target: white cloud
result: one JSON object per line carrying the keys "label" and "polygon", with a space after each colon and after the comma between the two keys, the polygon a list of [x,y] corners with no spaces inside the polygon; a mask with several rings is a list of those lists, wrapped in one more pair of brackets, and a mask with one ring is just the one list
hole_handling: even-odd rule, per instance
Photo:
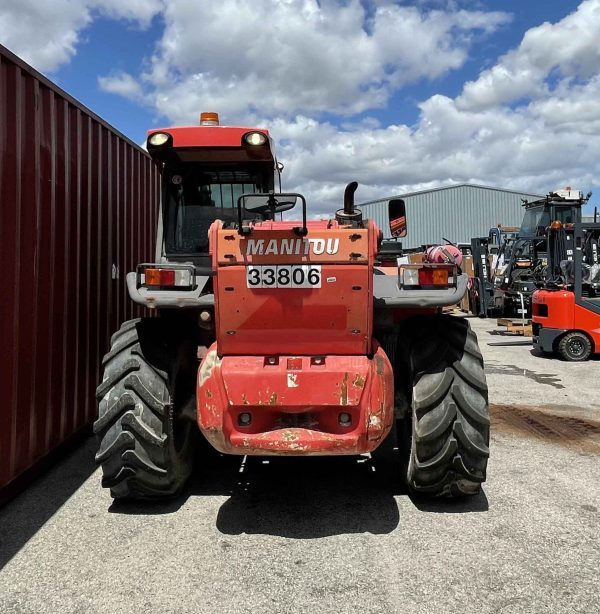
{"label": "white cloud", "polygon": [[36,0],[21,0],[17,3],[10,0],[0,0],[0,42],[36,68],[43,71],[51,71],[67,61],[74,55],[76,45],[79,39],[79,33],[90,21],[89,11],[83,3],[66,0],[58,0],[42,3]]}
{"label": "white cloud", "polygon": [[[353,125],[349,120],[342,129],[299,116],[291,122],[278,121],[273,124],[274,134],[290,141],[280,152],[286,163],[285,185],[310,193],[313,213],[329,212],[340,204],[345,182],[356,180],[361,184],[356,197],[361,201],[432,186],[466,181],[541,193],[566,185],[573,185],[585,191],[600,184],[600,64],[593,61],[599,52],[593,38],[600,33],[600,0],[587,0],[579,9],[556,24],[546,24],[528,31],[517,49],[502,57],[495,66],[482,72],[479,79],[465,86],[463,94],[455,99],[436,94],[420,104],[420,117],[415,126],[397,125],[380,126],[366,121]],[[581,42],[575,34],[584,30],[597,33]],[[527,71],[536,73],[536,79],[521,78]],[[525,94],[529,98],[516,104]]]}
{"label": "white cloud", "polygon": [[473,182],[541,193],[569,184],[585,190],[600,183],[600,111],[592,103],[600,94],[598,78],[576,91],[579,97],[566,96],[548,101],[540,101],[518,110],[501,107],[484,111],[468,111],[458,107],[455,100],[442,96],[434,96],[421,105],[420,121],[414,129],[400,124],[371,129],[362,127],[354,131],[341,131],[327,124],[322,125],[299,117],[290,125],[275,123],[274,135],[294,139],[280,153],[286,164],[284,187],[309,193],[312,213],[328,213],[340,204],[344,185],[351,180],[359,181],[358,201],[363,201],[448,183]]}
{"label": "white cloud", "polygon": [[293,117],[296,113],[313,114],[328,112],[350,116],[370,109],[385,106],[394,92],[405,84],[422,79],[433,79],[464,65],[473,35],[492,31],[509,20],[505,13],[458,10],[424,10],[391,2],[381,2],[372,15],[367,15],[360,1],[310,0],[256,0],[251,3],[238,0],[223,0],[218,3],[200,3],[187,0],[171,0],[164,9],[165,31],[149,69],[141,78],[157,112],[176,122],[189,122],[201,108],[218,108],[230,121],[254,115]]}
{"label": "white cloud", "polygon": [[141,85],[129,74],[121,71],[109,76],[102,76],[98,78],[99,87],[104,91],[122,96],[134,101],[140,101],[143,97]]}
{"label": "white cloud", "polygon": [[[99,87],[143,104],[172,123],[194,122],[200,110],[218,110],[226,123],[247,122],[268,127],[281,146],[277,154],[286,165],[283,188],[305,192],[313,213],[329,213],[340,205],[345,183],[359,180],[358,201],[449,183],[468,181],[538,192],[568,184],[584,189],[600,184],[600,50],[600,0],[584,0],[576,11],[554,24],[545,23],[527,31],[520,44],[466,85],[456,99],[438,93],[419,103],[419,120],[412,126],[365,117],[370,110],[388,107],[387,114],[394,116],[389,100],[408,83],[434,79],[463,66],[475,44],[509,20],[503,13],[461,9],[458,3],[433,0],[416,1],[412,7],[392,0],[376,0],[367,14],[358,0],[271,0],[203,2],[188,0],[121,2],[117,0],[56,0],[41,8],[32,0],[24,0],[7,12],[0,0],[0,41],[10,37],[48,71],[66,61],[74,54],[80,34],[97,12],[145,27],[159,10],[166,26],[153,56],[146,59],[141,74],[116,73],[99,77]],[[462,1],[461,6],[475,6],[480,3]],[[41,34],[35,39],[31,34],[37,27]]]}
{"label": "white cloud", "polygon": [[462,94],[457,101],[462,108],[481,109],[518,100],[524,97],[535,97],[549,94],[549,89],[546,80],[554,70],[560,77],[571,77],[588,78],[597,73],[600,62],[600,47],[598,43],[600,36],[600,2],[596,0],[586,0],[580,4],[577,10],[555,24],[545,23],[526,32],[519,47],[503,56],[494,67],[481,73],[477,80],[466,83]]}
{"label": "white cloud", "polygon": [[138,24],[142,28],[148,27],[153,17],[161,12],[163,5],[163,0],[89,0],[86,3],[90,8],[98,11],[105,16],[115,19],[123,19],[131,21]]}
{"label": "white cloud", "polygon": [[340,206],[344,185],[351,180],[359,181],[358,200],[363,201],[449,183],[472,182],[541,193],[566,185],[572,185],[584,190],[600,184],[600,109],[593,103],[600,95],[600,79],[596,78],[574,90],[569,89],[549,100],[540,100],[516,110],[505,107],[476,111],[461,109],[453,99],[437,95],[422,103],[420,119],[416,127],[398,125],[342,131],[328,124],[322,124],[299,117],[291,123],[277,122],[272,126],[275,137],[290,139],[290,144],[282,148],[280,155],[285,162],[284,187],[308,193],[312,213],[327,213]]}
{"label": "white cloud", "polygon": [[40,71],[54,71],[67,62],[75,55],[81,32],[90,24],[96,12],[115,19],[125,19],[145,28],[162,7],[162,0],[19,0],[0,0],[0,42]]}

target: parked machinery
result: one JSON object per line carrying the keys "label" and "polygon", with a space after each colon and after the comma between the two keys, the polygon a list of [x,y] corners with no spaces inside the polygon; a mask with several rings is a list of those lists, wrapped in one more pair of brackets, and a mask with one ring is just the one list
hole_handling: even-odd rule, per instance
{"label": "parked machinery", "polygon": [[533,293],[533,343],[535,348],[544,352],[556,352],[566,361],[583,361],[588,359],[592,353],[600,353],[600,224],[564,224],[554,220],[547,231],[547,264],[538,283],[539,289]]}
{"label": "parked machinery", "polygon": [[492,258],[489,251],[490,245],[490,241],[488,237],[472,238],[470,252],[472,257],[473,275],[469,289],[469,309],[473,314],[483,318],[493,315],[494,309],[494,294],[495,288],[493,280]]}
{"label": "parked machinery", "polygon": [[488,236],[489,254],[493,257],[492,270],[495,270],[498,266],[502,266],[505,262],[509,260],[513,244],[517,237],[519,231],[519,227],[510,227],[499,224],[489,230]]}
{"label": "parked machinery", "polygon": [[[460,302],[468,282],[459,266],[458,253],[446,260],[397,265],[399,247],[387,243],[382,250],[380,229],[354,206],[355,182],[345,187],[343,207],[329,220],[308,221],[306,199],[300,194],[275,193],[273,175],[277,167],[265,129],[204,126],[151,131],[147,150],[161,164],[163,177],[162,217],[159,224],[156,263],[141,264],[126,278],[132,299],[154,309],[158,317],[127,321],[113,337],[111,351],[104,357],[104,379],[98,388],[99,416],[94,427],[101,443],[96,459],[103,467],[103,483],[116,498],[148,498],[172,495],[182,488],[192,469],[199,433],[221,453],[243,455],[353,455],[374,451],[397,429],[403,479],[411,492],[431,496],[455,497],[477,493],[486,475],[489,438],[488,396],[482,357],[467,320],[442,314],[442,307]],[[391,235],[399,238],[407,234],[404,201],[396,200],[389,203]],[[275,219],[298,204],[302,207],[300,220]]]}
{"label": "parked machinery", "polygon": [[582,192],[568,188],[549,193],[545,198],[530,202],[524,202],[525,214],[516,238],[512,244],[504,264],[497,267],[495,272],[496,280],[493,304],[496,314],[509,318],[529,318],[531,314],[531,297],[535,288],[535,281],[546,264],[546,229],[552,221],[558,221],[564,224],[572,224],[581,222],[581,209],[591,195],[584,197]]}

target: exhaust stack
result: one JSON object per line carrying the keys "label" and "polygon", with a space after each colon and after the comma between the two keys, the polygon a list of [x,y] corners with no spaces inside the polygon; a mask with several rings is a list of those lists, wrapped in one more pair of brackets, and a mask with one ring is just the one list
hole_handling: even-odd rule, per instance
{"label": "exhaust stack", "polygon": [[354,194],[358,187],[358,183],[354,181],[346,186],[344,193],[344,208],[337,211],[336,214],[336,221],[341,224],[346,225],[362,222],[362,211],[355,209],[354,202]]}

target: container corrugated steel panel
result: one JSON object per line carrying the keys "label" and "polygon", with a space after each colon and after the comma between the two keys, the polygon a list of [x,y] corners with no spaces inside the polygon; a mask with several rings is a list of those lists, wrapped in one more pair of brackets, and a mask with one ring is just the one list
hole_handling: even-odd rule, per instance
{"label": "container corrugated steel panel", "polygon": [[389,236],[389,226],[387,206],[391,198],[403,198],[407,209],[408,235],[402,241],[404,248],[414,248],[426,244],[441,243],[444,237],[455,243],[469,243],[472,237],[487,236],[490,229],[500,223],[509,226],[520,226],[523,216],[522,199],[533,200],[543,197],[539,195],[476,185],[463,184],[452,186],[395,196],[359,205],[365,217],[374,219],[383,232],[384,236]]}
{"label": "container corrugated steel panel", "polygon": [[0,296],[0,337],[2,345],[0,368],[0,490],[12,483],[63,442],[89,424],[96,414],[94,391],[101,378],[101,358],[108,348],[110,336],[121,322],[138,314],[127,294],[124,275],[140,262],[152,260],[159,200],[159,170],[144,151],[0,45],[0,258],[3,290]]}

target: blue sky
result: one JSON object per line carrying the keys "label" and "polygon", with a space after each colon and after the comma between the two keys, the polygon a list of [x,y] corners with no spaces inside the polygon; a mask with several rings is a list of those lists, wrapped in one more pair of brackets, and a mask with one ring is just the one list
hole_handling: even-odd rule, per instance
{"label": "blue sky", "polygon": [[281,144],[280,155],[286,165],[286,188],[299,188],[327,207],[345,180],[359,179],[362,200],[449,183],[469,181],[544,193],[567,182],[586,191],[600,185],[600,150],[599,71],[600,0],[531,0],[527,2],[512,0],[267,0],[214,2],[185,0],[56,0],[48,2],[0,0],[0,41],[139,144],[150,126],[195,122],[200,110],[219,110],[224,123],[258,123],[270,128]]}
{"label": "blue sky", "polygon": [[[141,105],[103,91],[98,84],[98,76],[120,71],[136,73],[152,53],[164,30],[164,22],[160,15],[154,17],[150,26],[143,29],[138,25],[122,20],[111,19],[98,15],[82,33],[82,39],[72,60],[49,74],[58,84],[135,141],[142,142],[147,129],[157,124],[169,124],[169,119]],[[576,8],[579,3],[575,0],[534,0],[526,2],[515,0],[488,0],[476,4],[491,10],[511,13],[511,23],[481,41],[481,45],[472,51],[471,57],[461,68],[433,81],[422,80],[405,88],[392,99],[390,107],[368,113],[384,122],[401,122],[411,124],[418,120],[418,108],[415,103],[441,92],[450,96],[458,95],[465,81],[476,78],[482,67],[488,66],[501,55],[519,44],[523,35],[528,29],[545,21],[558,21]],[[337,124],[335,115],[327,114],[328,118]]]}
{"label": "blue sky", "polygon": [[156,43],[160,38],[163,26],[161,18],[157,15],[148,29],[142,29],[138,26],[124,21],[98,17],[84,32],[77,53],[69,63],[48,75],[64,89],[136,142],[142,142],[148,129],[158,123],[168,123],[167,118],[159,116],[150,109],[122,97],[103,91],[98,84],[98,76],[109,74],[113,71],[122,71],[134,73],[142,66],[145,58],[152,55]]}

